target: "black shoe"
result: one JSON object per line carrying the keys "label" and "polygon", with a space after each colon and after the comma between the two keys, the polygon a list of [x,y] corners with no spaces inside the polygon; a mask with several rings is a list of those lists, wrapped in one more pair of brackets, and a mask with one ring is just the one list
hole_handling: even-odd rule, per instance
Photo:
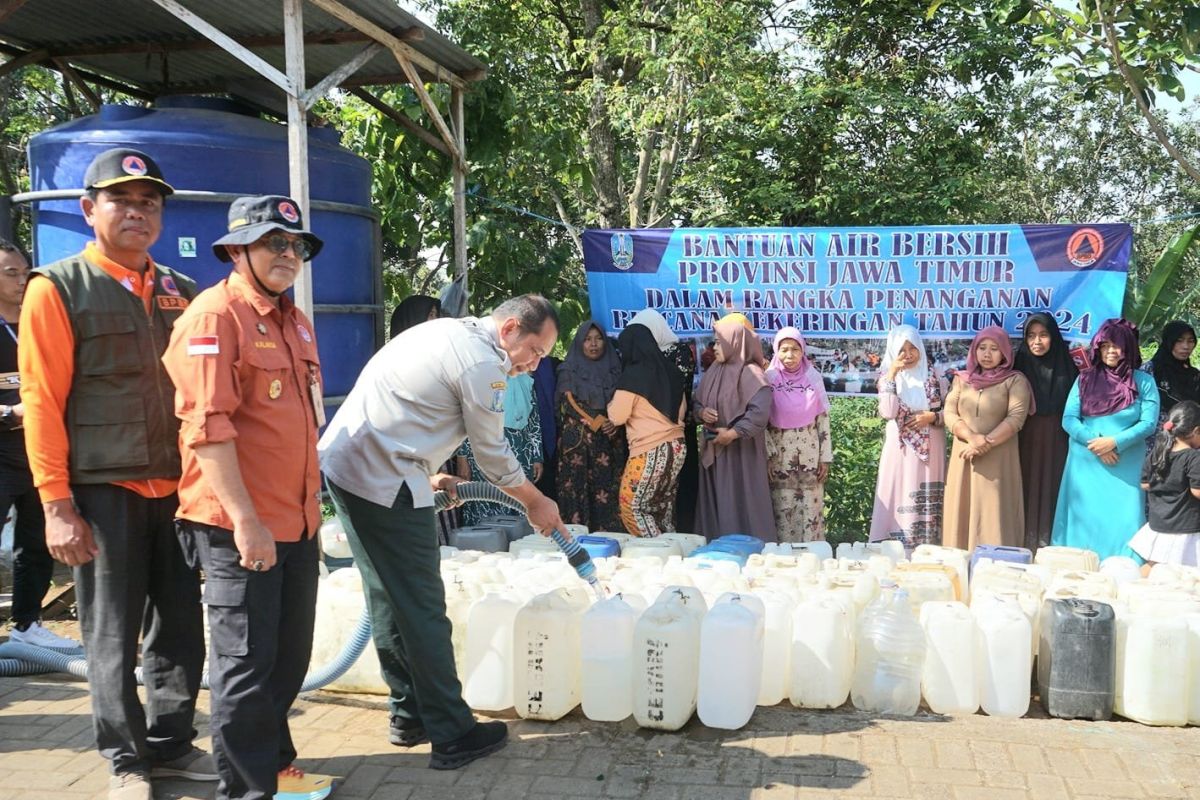
{"label": "black shoe", "polygon": [[413,747],[429,740],[425,729],[419,722],[412,720],[406,720],[397,716],[391,716],[389,727],[389,740],[392,745],[404,747]]}
{"label": "black shoe", "polygon": [[457,769],[477,759],[502,749],[506,745],[508,733],[506,725],[503,721],[477,722],[475,727],[465,735],[449,743],[433,745],[430,765],[431,769],[444,770]]}

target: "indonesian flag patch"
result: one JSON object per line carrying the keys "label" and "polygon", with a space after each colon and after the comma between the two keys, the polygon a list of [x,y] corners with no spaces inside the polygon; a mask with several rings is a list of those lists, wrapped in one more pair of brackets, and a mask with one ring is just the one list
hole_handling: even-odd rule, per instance
{"label": "indonesian flag patch", "polygon": [[187,347],[187,353],[190,356],[205,355],[214,355],[219,354],[219,348],[218,337],[214,335],[189,337]]}

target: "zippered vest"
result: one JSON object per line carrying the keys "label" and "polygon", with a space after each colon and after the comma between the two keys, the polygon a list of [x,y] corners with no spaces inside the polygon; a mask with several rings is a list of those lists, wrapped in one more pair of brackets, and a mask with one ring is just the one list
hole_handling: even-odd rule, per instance
{"label": "zippered vest", "polygon": [[158,264],[151,315],[147,316],[142,299],[80,254],[33,271],[53,281],[73,326],[75,342],[73,379],[66,405],[70,482],[84,484],[180,477],[181,467],[178,440],[179,421],[174,414],[174,387],[161,362],[175,321],[197,291],[192,279]]}

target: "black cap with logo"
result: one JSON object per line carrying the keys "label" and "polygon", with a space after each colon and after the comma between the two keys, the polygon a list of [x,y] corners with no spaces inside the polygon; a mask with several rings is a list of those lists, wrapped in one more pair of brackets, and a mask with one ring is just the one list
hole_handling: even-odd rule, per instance
{"label": "black cap with logo", "polygon": [[124,183],[143,180],[153,183],[164,196],[175,193],[173,187],[164,180],[161,169],[151,157],[140,151],[129,148],[114,148],[105,151],[96,156],[89,165],[85,173],[84,189],[101,189]]}
{"label": "black cap with logo", "polygon": [[268,233],[278,230],[299,235],[311,245],[310,259],[315,257],[323,246],[323,240],[304,228],[301,212],[297,204],[289,196],[269,196],[241,197],[232,202],[228,214],[228,233],[213,243],[213,250],[218,259],[227,262],[231,259],[224,245],[250,245]]}

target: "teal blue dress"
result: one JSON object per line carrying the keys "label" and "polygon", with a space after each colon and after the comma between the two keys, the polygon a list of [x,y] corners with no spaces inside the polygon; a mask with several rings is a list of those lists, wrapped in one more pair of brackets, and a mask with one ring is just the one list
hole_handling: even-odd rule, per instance
{"label": "teal blue dress", "polygon": [[[1068,455],[1059,493],[1051,540],[1052,545],[1091,549],[1102,559],[1115,555],[1123,555],[1142,561],[1126,544],[1145,522],[1144,499],[1139,483],[1145,452],[1144,441],[1158,423],[1159,393],[1152,376],[1135,369],[1134,374],[1138,394],[1134,402],[1125,408],[1106,416],[1088,417],[1082,416],[1078,379],[1069,393],[1063,415],[1063,427],[1069,438]],[[1116,440],[1119,460],[1115,466],[1106,466],[1087,449],[1088,440],[1109,435]]]}

